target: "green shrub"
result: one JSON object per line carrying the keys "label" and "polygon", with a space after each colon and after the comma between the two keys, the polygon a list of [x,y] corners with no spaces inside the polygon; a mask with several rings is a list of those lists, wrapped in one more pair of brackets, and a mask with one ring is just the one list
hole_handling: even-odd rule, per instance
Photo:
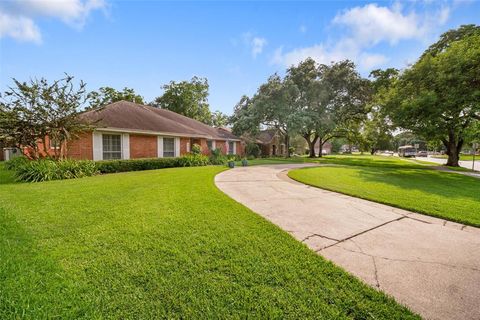
{"label": "green shrub", "polygon": [[143,159],[121,160],[111,160],[97,161],[96,164],[99,172],[104,173],[113,173],[133,171],[138,171],[159,169],[166,168],[179,167],[179,158],[153,158],[151,159]]}
{"label": "green shrub", "polygon": [[224,156],[219,148],[214,148],[216,149],[211,150],[211,154],[209,158],[210,163],[213,165],[223,165],[227,163],[228,159],[225,155]]}
{"label": "green shrub", "polygon": [[207,156],[199,154],[192,154],[190,155],[186,155],[180,158],[178,158],[179,162],[179,166],[183,167],[204,166],[209,165],[210,163],[209,159]]}
{"label": "green shrub", "polygon": [[113,160],[97,161],[96,164],[99,172],[104,173],[113,173],[133,171],[138,171],[159,169],[177,167],[200,166],[204,166],[209,164],[209,160],[207,156],[201,155],[188,155],[178,158],[160,158],[142,159],[120,160]]}
{"label": "green shrub", "polygon": [[21,156],[19,157],[13,158],[12,160],[6,161],[4,167],[6,168],[4,169],[15,171],[16,169],[17,168],[26,164],[26,163],[30,161],[29,159],[23,156]]}
{"label": "green shrub", "polygon": [[18,165],[14,169],[15,176],[18,181],[31,182],[37,182],[55,180],[79,178],[94,175],[98,172],[95,163],[92,161],[86,161],[66,160],[56,161],[48,159],[42,159],[40,160],[28,160],[22,164]]}
{"label": "green shrub", "polygon": [[194,155],[200,155],[202,150],[200,145],[196,144],[193,144],[191,149],[191,153]]}
{"label": "green shrub", "polygon": [[260,147],[255,143],[250,142],[246,144],[245,151],[247,156],[251,156],[255,158],[259,157],[261,153]]}

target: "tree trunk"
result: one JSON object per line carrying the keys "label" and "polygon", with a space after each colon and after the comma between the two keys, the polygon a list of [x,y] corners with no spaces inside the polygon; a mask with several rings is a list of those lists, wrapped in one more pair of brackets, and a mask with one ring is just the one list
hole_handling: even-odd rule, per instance
{"label": "tree trunk", "polygon": [[442,140],[447,150],[446,152],[448,156],[448,159],[446,165],[449,166],[455,167],[459,167],[459,155],[463,145],[463,138],[458,138],[458,141],[456,138],[455,134],[452,129],[449,133],[448,140]]}
{"label": "tree trunk", "polygon": [[307,142],[309,149],[309,156],[310,158],[314,158],[316,157],[315,152],[315,145],[318,139],[318,135],[315,134],[313,138],[313,140],[311,140],[311,134],[307,134],[303,135],[304,138]]}
{"label": "tree trunk", "polygon": [[323,155],[323,144],[326,142],[321,139],[319,139],[319,152],[318,157],[320,157],[320,159]]}
{"label": "tree trunk", "polygon": [[374,155],[376,150],[373,148],[370,150],[370,154],[373,155]]}
{"label": "tree trunk", "polygon": [[285,134],[285,138],[286,152],[286,157],[289,158],[290,158],[290,149],[289,151],[290,145],[290,138],[288,134]]}

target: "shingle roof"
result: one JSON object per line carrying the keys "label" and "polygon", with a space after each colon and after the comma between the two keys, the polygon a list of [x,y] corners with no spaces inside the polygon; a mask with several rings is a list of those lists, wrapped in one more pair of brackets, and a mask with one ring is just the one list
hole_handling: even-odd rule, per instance
{"label": "shingle roof", "polygon": [[258,135],[257,134],[256,139],[260,141],[261,143],[266,144],[270,143],[277,134],[279,132],[275,129],[265,129],[267,130],[260,131]]}
{"label": "shingle roof", "polygon": [[240,139],[224,128],[214,128],[195,120],[168,110],[148,106],[126,101],[120,101],[96,109],[84,112],[80,116],[83,120],[94,123],[97,128],[111,128],[147,132],[184,135],[189,136],[210,138],[223,140],[230,139]]}

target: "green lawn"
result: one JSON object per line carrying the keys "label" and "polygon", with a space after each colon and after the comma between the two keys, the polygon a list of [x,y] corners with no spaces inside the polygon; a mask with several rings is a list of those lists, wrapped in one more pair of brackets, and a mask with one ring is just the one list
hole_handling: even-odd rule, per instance
{"label": "green lawn", "polygon": [[[473,159],[473,155],[461,154],[460,156],[460,160],[467,161],[472,161]],[[436,155],[432,157],[436,158],[446,159],[449,157],[446,155]],[[480,155],[476,155],[475,158],[476,161],[480,161]]]}
{"label": "green lawn", "polygon": [[198,168],[180,168],[106,175],[80,179],[37,183],[12,183],[11,176],[0,169],[0,299],[0,319],[73,319],[236,318],[394,319],[418,317],[383,294],[369,287],[319,256],[278,228],[220,192],[213,183],[214,176],[225,168],[211,166]]}
{"label": "green lawn", "polygon": [[433,170],[427,167],[409,163],[401,164],[400,160],[388,162],[382,157],[368,159],[344,159],[338,158],[332,162],[340,166],[328,166],[293,170],[288,173],[291,178],[310,185],[406,209],[474,226],[480,226],[480,179],[453,173],[449,173]]}

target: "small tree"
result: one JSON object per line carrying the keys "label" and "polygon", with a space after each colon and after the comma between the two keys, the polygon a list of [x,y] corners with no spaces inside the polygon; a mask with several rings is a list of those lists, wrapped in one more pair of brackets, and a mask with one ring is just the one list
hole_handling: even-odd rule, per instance
{"label": "small tree", "polygon": [[[80,108],[87,99],[85,92],[85,84],[82,80],[77,88],[73,82],[73,77],[67,76],[50,84],[46,79],[32,79],[27,83],[13,79],[15,86],[8,89],[2,96],[0,115],[0,139],[20,148],[26,148],[30,150],[29,156],[36,158],[50,154],[47,142],[47,137],[59,147],[54,150],[53,157],[57,159],[66,157],[67,141],[76,137],[81,133],[91,129],[91,125],[80,122],[78,116]],[[42,142],[43,150],[39,150],[39,142]]]}
{"label": "small tree", "polygon": [[183,81],[179,82],[171,81],[170,83],[163,86],[164,91],[163,95],[156,98],[151,104],[156,107],[167,109],[199,121],[212,126],[212,116],[209,108],[208,97],[209,84],[206,78],[200,78],[195,76],[189,81]]}

